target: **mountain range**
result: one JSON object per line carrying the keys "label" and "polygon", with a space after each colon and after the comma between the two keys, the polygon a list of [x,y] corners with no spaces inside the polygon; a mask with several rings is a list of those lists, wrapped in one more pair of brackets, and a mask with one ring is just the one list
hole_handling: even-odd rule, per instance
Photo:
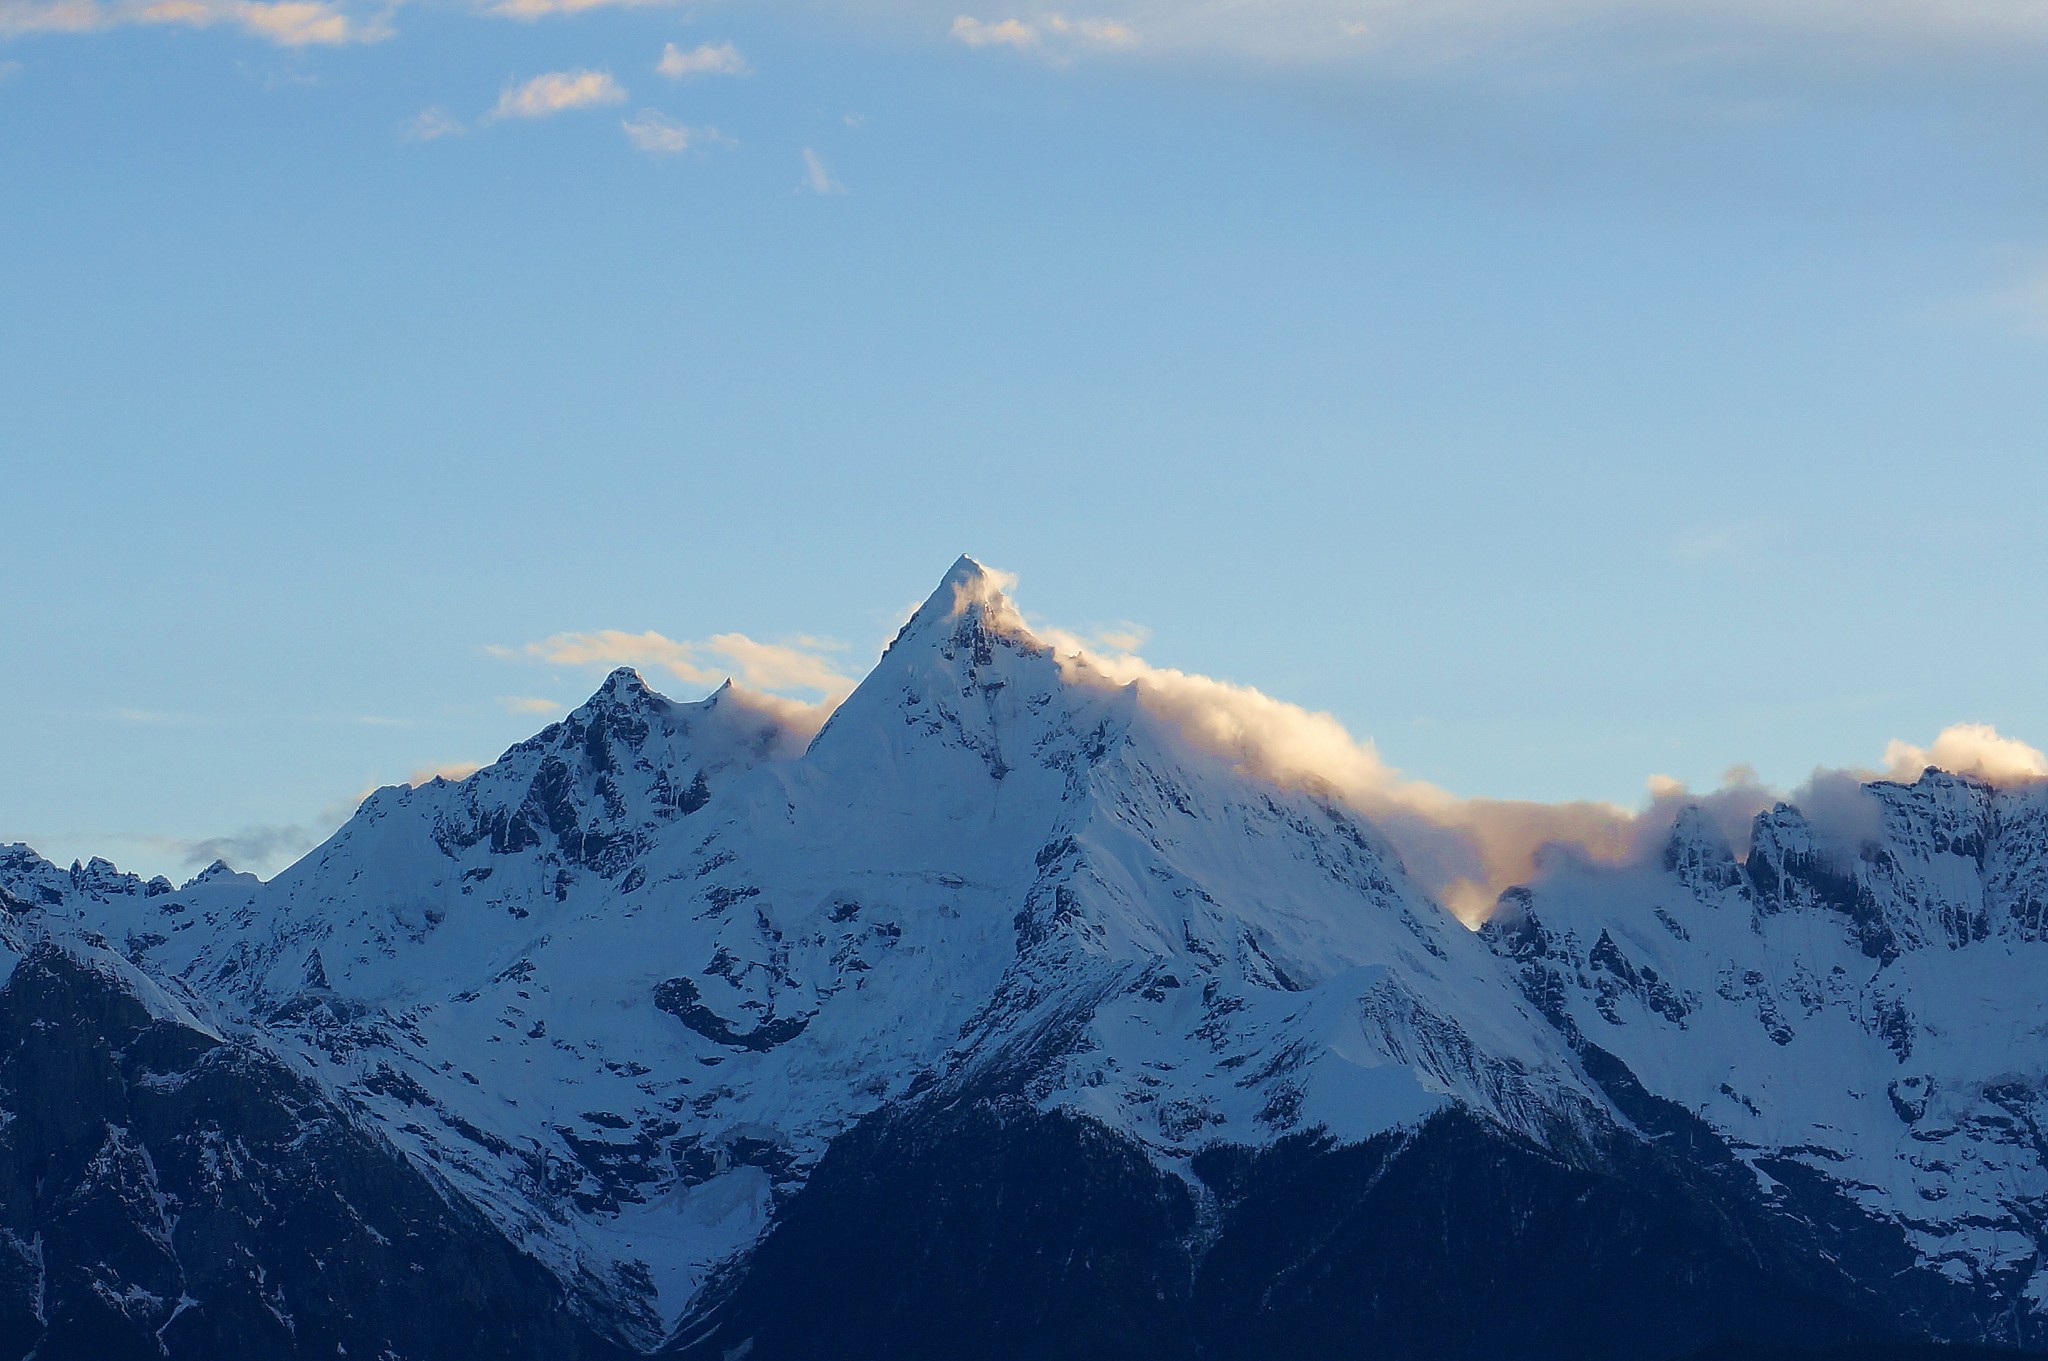
{"label": "mountain range", "polygon": [[989,572],[963,558],[818,732],[731,684],[695,704],[669,701],[621,669],[583,705],[467,779],[379,789],[327,842],[267,882],[217,863],[184,886],[0,847],[0,1354],[29,1358],[949,1358],[1670,1358],[1728,1346],[2048,1346],[2048,786],[1944,774],[1862,784],[1852,818],[1771,807],[1736,845],[1696,807],[1624,862],[1553,856],[1473,931],[1444,909],[1372,820],[1313,782],[1273,783],[1032,632]]}

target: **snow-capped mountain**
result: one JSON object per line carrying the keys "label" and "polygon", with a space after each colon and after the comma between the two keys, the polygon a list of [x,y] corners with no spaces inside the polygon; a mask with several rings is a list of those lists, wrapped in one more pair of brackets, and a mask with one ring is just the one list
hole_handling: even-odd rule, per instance
{"label": "snow-capped mountain", "polygon": [[1777,1199],[1827,1188],[1874,1221],[1900,1230],[1916,1268],[1965,1286],[1986,1314],[1986,1333],[2008,1343],[2041,1341],[2048,1193],[2048,953],[2041,917],[2048,893],[2048,786],[2002,790],[1930,769],[1915,784],[1869,783],[1850,828],[1826,834],[1785,804],[1757,818],[1745,863],[1697,812],[1681,816],[1660,862],[1624,870],[1562,866],[1534,889],[1513,890],[1484,933],[1520,965],[1525,989],[1565,1035],[1614,1055],[1645,1088],[1706,1121]]}
{"label": "snow-capped mountain", "polygon": [[[1760,817],[1747,861],[1688,815],[1658,864],[1553,868],[1474,934],[1435,904],[1369,823],[1329,797],[1266,783],[1206,750],[1143,700],[1035,638],[987,571],[963,558],[814,739],[730,685],[697,704],[669,702],[620,670],[582,707],[466,780],[378,790],[329,841],[268,883],[216,866],[181,889],[93,862],[65,873],[19,848],[0,854],[0,908],[21,958],[70,960],[214,1049],[266,1064],[267,1081],[442,1194],[458,1219],[441,1237],[485,1231],[562,1292],[580,1347],[718,1355],[1315,1355],[1334,1345],[1478,1355],[1514,1337],[1527,1355],[1668,1355],[1766,1321],[1788,1336],[2038,1337],[2048,1149],[2035,1118],[2048,1067],[2048,1002],[2032,982],[2048,894],[2048,802],[1947,776],[1873,787],[1857,838],[1819,832],[1790,807]],[[182,1296],[134,1284],[158,1304],[134,1312],[170,1348]],[[1626,1282],[1627,1308],[1590,1305]]]}

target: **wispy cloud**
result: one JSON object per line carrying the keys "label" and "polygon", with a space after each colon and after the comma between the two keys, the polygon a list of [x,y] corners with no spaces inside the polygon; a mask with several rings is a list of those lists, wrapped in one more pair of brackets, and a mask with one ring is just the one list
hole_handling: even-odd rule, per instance
{"label": "wispy cloud", "polygon": [[[2025,0],[1501,0],[1262,0],[1257,4],[1211,4],[1196,0],[1106,0],[1094,14],[1025,10],[974,15],[927,0],[887,0],[883,5],[827,0],[843,17],[951,38],[972,48],[1025,52],[1055,63],[1130,49],[1158,58],[1226,59],[1266,66],[1396,65],[1411,71],[1519,66],[1555,77],[1562,66],[1611,70],[1630,52],[1651,57],[1658,69],[1715,65],[1781,72],[1801,66],[1837,77],[1845,68],[1965,71],[1954,60],[2007,62],[2048,58],[2048,6]],[[288,48],[361,43],[388,37],[407,0],[0,0],[0,38],[31,33],[85,33],[138,23],[228,27]],[[528,22],[607,9],[656,8],[684,0],[467,0],[472,15]],[[731,42],[666,45],[659,68],[665,75],[744,74],[750,67]],[[1752,113],[1777,101],[1738,101]]]}
{"label": "wispy cloud", "polygon": [[1686,568],[1716,573],[1734,571],[1755,573],[1783,568],[1783,555],[1778,544],[1780,537],[1775,528],[1756,521],[1722,521],[1691,526],[1673,536],[1667,545],[1671,560]]}
{"label": "wispy cloud", "polygon": [[950,30],[951,37],[971,47],[1000,46],[1027,48],[1035,45],[1039,39],[1035,29],[1014,18],[992,22],[961,15],[953,20]]}
{"label": "wispy cloud", "polygon": [[[221,860],[235,870],[268,877],[284,869],[325,840],[352,817],[377,786],[373,784],[329,801],[302,822],[249,824],[231,832],[195,837],[146,832],[95,830],[20,835],[22,839],[53,855],[60,846],[80,856],[104,854],[131,870],[140,867],[143,874],[165,873],[177,878]],[[399,783],[416,787],[438,778],[460,782],[482,768],[477,762],[457,761],[415,768]]]}
{"label": "wispy cloud", "polygon": [[436,779],[443,779],[455,782],[465,780],[483,767],[477,762],[451,762],[416,769],[407,776],[405,783],[415,787],[429,783]]}
{"label": "wispy cloud", "polygon": [[1425,5],[1405,0],[1266,0],[1258,4],[1214,5],[1192,0],[1109,0],[1102,12],[1080,17],[1056,11],[973,15],[903,0],[897,13],[920,16],[968,46],[1029,52],[1051,61],[1136,47],[1154,56],[1216,57],[1284,64],[1388,63],[1439,72],[1466,65],[1556,66],[1578,55],[1612,68],[1619,54],[1635,51],[1661,64],[1779,67],[1788,56],[1840,71],[1845,61],[1864,66],[1940,62],[1960,53],[2005,59],[2029,49],[2048,56],[2048,7],[2000,0],[1714,0],[1437,0]]}
{"label": "wispy cloud", "polygon": [[578,14],[602,8],[646,8],[677,4],[682,0],[484,0],[478,7],[479,11],[490,16],[530,22],[549,17]]}
{"label": "wispy cloud", "polygon": [[2009,277],[2010,281],[1988,293],[1964,300],[1956,311],[1994,319],[2025,335],[2048,339],[2048,267],[2036,257]]}
{"label": "wispy cloud", "polygon": [[[1197,0],[1108,0],[1092,14],[1026,10],[973,16],[927,0],[888,0],[883,6],[840,0],[830,7],[861,22],[950,35],[968,46],[1028,51],[1053,60],[1135,47],[1163,57],[1186,54],[1270,63],[1322,65],[1385,58],[1432,70],[1478,57],[1545,65],[1566,47],[1611,64],[1617,41],[1669,61],[1781,67],[1787,55],[1840,71],[1845,65],[1917,64],[1931,69],[1958,54],[1998,60],[2048,55],[2048,6],[2025,0],[1528,0],[1265,0],[1257,4],[1212,4]],[[225,25],[286,47],[361,43],[388,36],[404,0],[0,0],[0,37],[30,33],[89,32],[134,24]],[[527,22],[609,9],[653,8],[681,4],[684,0],[468,0],[473,15]],[[663,74],[741,74],[747,65],[729,42],[683,50],[670,43],[663,54]]]}
{"label": "wispy cloud", "polygon": [[493,119],[519,118],[528,119],[544,118],[567,111],[623,103],[628,93],[607,70],[583,69],[545,73],[520,84],[505,86],[489,117]]}
{"label": "wispy cloud", "polygon": [[802,149],[802,157],[805,168],[803,186],[811,192],[823,196],[837,195],[845,192],[844,187],[831,176],[819,155],[809,147]]}
{"label": "wispy cloud", "polygon": [[[199,838],[182,838],[154,835],[113,839],[132,841],[172,855],[187,869],[201,868],[220,860],[235,869],[265,877],[284,868],[331,835],[333,831],[351,817],[375,786],[364,788],[351,798],[337,799],[320,809],[310,824],[254,824],[228,834]],[[438,778],[454,781],[464,780],[481,768],[476,762],[454,762],[415,769],[403,782],[416,787]]]}
{"label": "wispy cloud", "polygon": [[990,22],[965,15],[955,16],[949,30],[950,36],[971,47],[1005,46],[1026,51],[1042,51],[1059,56],[1074,49],[1089,47],[1104,49],[1127,47],[1136,44],[1137,34],[1128,22],[1107,18],[1071,18],[1056,12],[1028,21],[1012,17]]}
{"label": "wispy cloud", "polygon": [[814,638],[800,638],[789,643],[764,643],[741,633],[721,633],[699,641],[678,641],[653,631],[600,630],[557,634],[519,649],[494,648],[494,655],[572,666],[602,667],[631,666],[662,671],[690,684],[709,687],[731,678],[753,689],[774,693],[798,692],[836,698],[850,692],[855,680],[842,673],[827,654],[839,650],[838,645]]}
{"label": "wispy cloud", "polygon": [[508,712],[525,715],[555,714],[563,712],[566,706],[555,700],[540,697],[524,696],[501,696],[498,701]]}
{"label": "wispy cloud", "polygon": [[665,44],[662,56],[656,67],[658,73],[670,79],[679,79],[701,75],[718,75],[741,76],[751,74],[751,68],[744,57],[730,41],[717,44],[705,43],[687,51],[679,49],[674,42]]}
{"label": "wispy cloud", "polygon": [[39,33],[86,33],[108,28],[122,21],[95,0],[47,0],[43,3],[35,3],[31,0],[0,0],[0,37]]}
{"label": "wispy cloud", "polygon": [[651,109],[645,109],[631,119],[621,121],[621,126],[631,143],[640,150],[656,155],[673,155],[704,146],[725,144],[730,141],[711,126],[694,127],[679,122]]}
{"label": "wispy cloud", "polygon": [[297,825],[254,825],[226,835],[197,839],[151,838],[158,846],[175,854],[187,868],[200,868],[221,860],[236,869],[265,876],[295,860],[318,843],[320,837],[309,828]]}
{"label": "wispy cloud", "polygon": [[104,717],[122,723],[150,726],[205,726],[221,722],[218,718],[206,716],[128,707],[120,707],[105,712]]}
{"label": "wispy cloud", "polygon": [[375,42],[391,36],[393,31],[383,12],[359,14],[325,0],[115,0],[0,0],[0,37],[32,33],[88,33],[126,25],[170,25],[199,28],[228,26],[286,48]]}
{"label": "wispy cloud", "polygon": [[460,135],[467,131],[466,126],[448,111],[440,106],[432,106],[420,112],[402,126],[401,135],[408,141],[430,141],[449,136]]}

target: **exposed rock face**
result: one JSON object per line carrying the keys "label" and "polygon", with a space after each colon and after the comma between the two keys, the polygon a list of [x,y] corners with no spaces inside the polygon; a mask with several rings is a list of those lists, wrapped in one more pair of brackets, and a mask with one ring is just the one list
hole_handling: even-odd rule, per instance
{"label": "exposed rock face", "polygon": [[1429,900],[1371,825],[1327,798],[1268,786],[1193,746],[1134,693],[1062,665],[978,567],[963,559],[815,739],[737,689],[679,705],[620,671],[586,705],[467,780],[378,791],[331,840],[268,884],[217,865],[184,887],[0,849],[0,938],[14,971],[1,993],[0,1342],[65,1355],[523,1356],[990,1357],[1521,1356],[1663,1358],[1734,1335],[1790,1340],[1931,1336],[2033,1343],[2044,1331],[2048,1210],[2048,796],[1939,775],[1872,787],[1823,818],[1782,807],[1759,818],[1745,856],[1690,814],[1646,865],[1553,868],[1474,935]]}

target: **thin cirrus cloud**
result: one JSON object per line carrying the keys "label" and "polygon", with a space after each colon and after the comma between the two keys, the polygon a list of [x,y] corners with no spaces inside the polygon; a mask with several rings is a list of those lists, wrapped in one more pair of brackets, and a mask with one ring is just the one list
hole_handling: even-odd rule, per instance
{"label": "thin cirrus cloud", "polygon": [[801,154],[805,169],[803,187],[812,193],[822,196],[840,195],[845,192],[844,187],[832,177],[819,155],[811,148],[805,147]]}
{"label": "thin cirrus cloud", "polygon": [[488,118],[492,120],[545,118],[567,111],[624,103],[628,93],[607,70],[583,69],[543,73],[520,84],[506,85]]}
{"label": "thin cirrus cloud", "polygon": [[751,73],[751,66],[731,41],[717,44],[706,43],[686,51],[669,41],[665,46],[655,70],[664,77],[675,80],[704,75],[746,76]]}
{"label": "thin cirrus cloud", "polygon": [[652,630],[638,633],[607,629],[585,632],[564,632],[519,648],[493,647],[486,650],[503,660],[526,660],[566,666],[609,667],[626,666],[661,671],[691,685],[714,686],[729,678],[752,689],[777,694],[808,694],[834,701],[851,691],[856,681],[840,671],[828,655],[839,648],[828,641],[805,637],[786,643],[766,643],[734,631],[695,641],[675,640]]}

